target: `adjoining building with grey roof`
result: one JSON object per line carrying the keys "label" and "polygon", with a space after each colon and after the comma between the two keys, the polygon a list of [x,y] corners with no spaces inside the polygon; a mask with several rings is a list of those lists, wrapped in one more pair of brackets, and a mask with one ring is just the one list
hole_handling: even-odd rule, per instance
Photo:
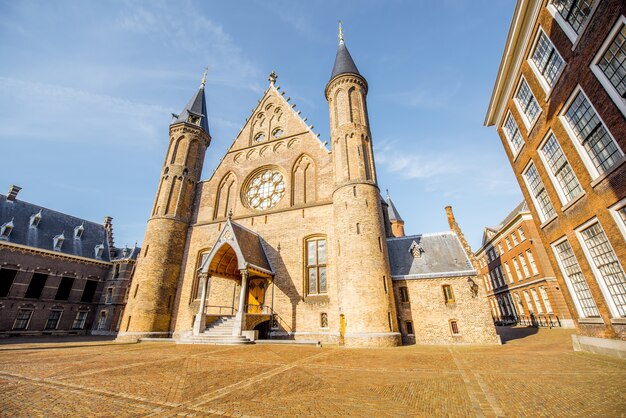
{"label": "adjoining building with grey roof", "polygon": [[485,227],[481,248],[476,251],[475,256],[478,262],[479,274],[486,290],[494,321],[498,325],[512,325],[516,324],[549,327],[560,327],[573,328],[574,324],[561,289],[556,278],[527,204],[523,201],[514,208],[497,226]]}
{"label": "adjoining building with grey roof", "polygon": [[12,185],[7,195],[0,195],[0,336],[17,335],[60,334],[113,333],[117,328],[116,318],[121,316],[128,286],[139,248],[118,248],[113,245],[112,218],[106,217],[103,223],[99,224],[17,199],[20,188]]}

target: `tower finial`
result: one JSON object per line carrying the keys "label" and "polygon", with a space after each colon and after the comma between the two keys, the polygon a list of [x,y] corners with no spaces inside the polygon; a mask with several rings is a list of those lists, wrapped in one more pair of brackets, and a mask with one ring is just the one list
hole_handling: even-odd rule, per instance
{"label": "tower finial", "polygon": [[386,192],[387,198],[390,198],[389,191],[389,189],[386,189]]}
{"label": "tower finial", "polygon": [[269,75],[268,79],[271,85],[273,85],[276,81],[278,76],[277,75],[273,70]]}
{"label": "tower finial", "polygon": [[232,220],[233,212],[231,207],[228,212],[228,220]]}
{"label": "tower finial", "polygon": [[201,82],[201,88],[204,88],[206,83],[206,77],[208,73],[208,65],[206,68],[205,66],[205,70],[202,77]]}
{"label": "tower finial", "polygon": [[338,20],[339,25],[339,29],[338,33],[339,43],[341,44],[345,43],[344,42],[343,25],[341,20]]}

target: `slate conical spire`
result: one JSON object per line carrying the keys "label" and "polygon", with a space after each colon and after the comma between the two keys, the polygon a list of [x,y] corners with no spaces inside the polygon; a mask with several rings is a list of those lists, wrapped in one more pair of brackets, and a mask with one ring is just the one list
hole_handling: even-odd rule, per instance
{"label": "slate conical spire", "polygon": [[339,43],[338,47],[335,61],[330,79],[332,79],[338,75],[343,74],[350,73],[360,75],[360,74],[345,44],[343,36],[343,29],[342,24],[343,23],[339,22]]}
{"label": "slate conical spire", "polygon": [[387,189],[387,199],[386,199],[388,206],[388,210],[389,220],[392,221],[400,221],[404,222],[400,215],[390,197]]}
{"label": "slate conical spire", "polygon": [[207,113],[206,102],[204,91],[206,80],[207,70],[205,70],[200,86],[198,90],[185,107],[182,112],[178,115],[173,114],[174,119],[171,124],[171,125],[183,122],[200,126],[206,133],[210,135]]}

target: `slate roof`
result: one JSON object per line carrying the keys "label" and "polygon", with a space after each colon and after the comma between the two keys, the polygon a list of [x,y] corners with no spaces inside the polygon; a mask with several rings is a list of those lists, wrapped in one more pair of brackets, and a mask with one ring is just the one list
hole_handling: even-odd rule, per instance
{"label": "slate roof", "polygon": [[343,40],[339,44],[336,55],[336,57],[330,79],[331,79],[338,75],[347,73],[360,74]]}
{"label": "slate roof", "polygon": [[403,220],[400,215],[392,201],[390,197],[388,196],[386,200],[386,201],[388,205],[388,212],[389,220],[392,221],[398,221],[403,222]]}
{"label": "slate roof", "polygon": [[[442,232],[444,233],[426,234],[387,239],[391,269],[393,279],[411,279],[464,276],[476,274],[456,234],[452,232]],[[421,256],[414,258],[410,250],[413,241],[422,248]]]}
{"label": "slate roof", "polygon": [[258,267],[269,272],[273,272],[273,270],[267,259],[265,251],[263,248],[260,236],[256,233],[236,223],[231,221],[232,229],[245,261],[254,267]]}
{"label": "slate roof", "polygon": [[201,86],[194,96],[191,99],[180,114],[174,120],[171,124],[179,123],[183,122],[188,123],[188,119],[189,115],[199,116],[201,119],[200,125],[205,132],[210,135],[207,112],[205,95],[203,86]]}
{"label": "slate roof", "polygon": [[[63,234],[65,238],[61,247],[60,253],[88,258],[96,260],[95,249],[96,245],[104,245],[101,261],[109,261],[109,250],[105,227],[100,224],[75,217],[20,200],[7,201],[7,196],[0,194],[0,226],[13,220],[14,227],[6,241],[13,243],[50,251],[54,251],[53,241],[55,236]],[[41,219],[37,227],[30,227],[30,217],[41,210]],[[82,224],[84,229],[81,238],[75,238],[74,229]]]}
{"label": "slate roof", "polygon": [[115,247],[112,252],[111,261],[129,260],[136,260],[140,252],[141,248],[135,245],[132,249],[126,246],[122,248]]}

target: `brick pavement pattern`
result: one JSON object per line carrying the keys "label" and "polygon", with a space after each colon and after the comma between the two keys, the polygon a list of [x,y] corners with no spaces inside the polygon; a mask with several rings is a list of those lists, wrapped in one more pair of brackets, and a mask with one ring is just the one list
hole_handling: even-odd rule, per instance
{"label": "brick pavement pattern", "polygon": [[503,329],[499,331],[506,343],[502,346],[409,346],[394,348],[360,349],[282,345],[228,346],[194,346],[163,343],[118,344],[107,341],[58,341],[6,343],[0,345],[0,416],[21,417],[46,416],[307,416],[504,416],[517,417],[626,416],[625,388],[626,362],[608,357],[571,351],[570,330]]}

